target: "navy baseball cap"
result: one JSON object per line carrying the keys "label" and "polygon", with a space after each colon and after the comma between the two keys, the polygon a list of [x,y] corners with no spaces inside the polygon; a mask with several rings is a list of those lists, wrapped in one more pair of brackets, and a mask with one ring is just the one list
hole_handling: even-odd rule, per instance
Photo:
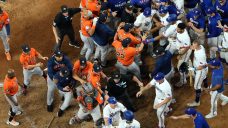
{"label": "navy baseball cap", "polygon": [[190,115],[194,115],[198,112],[193,108],[188,108],[185,110],[185,114]]}
{"label": "navy baseball cap", "polygon": [[151,16],[151,9],[152,8],[148,7],[144,9],[143,15],[147,17]]}
{"label": "navy baseball cap", "polygon": [[94,64],[93,67],[94,72],[98,72],[102,71],[102,69],[100,65],[96,64]]}
{"label": "navy baseball cap", "polygon": [[58,50],[57,49],[54,53],[54,56],[58,57],[62,57],[63,55],[62,51]]}
{"label": "navy baseball cap", "polygon": [[115,73],[114,71],[112,75],[113,79],[120,79],[121,76],[119,71],[115,71]]}
{"label": "navy baseball cap", "polygon": [[107,13],[101,13],[99,17],[98,21],[103,22],[105,22],[106,21],[108,16]]}
{"label": "navy baseball cap", "polygon": [[108,102],[108,103],[112,104],[116,104],[117,102],[116,98],[114,97],[109,97]]}
{"label": "navy baseball cap", "polygon": [[165,79],[164,78],[165,75],[163,73],[159,72],[159,74],[158,72],[154,78],[156,81],[159,80]]}
{"label": "navy baseball cap", "polygon": [[87,63],[87,61],[85,57],[82,57],[79,59],[80,63],[81,66],[85,66]]}
{"label": "navy baseball cap", "polygon": [[130,23],[125,23],[124,27],[123,28],[125,32],[129,32],[131,28],[132,29],[134,26],[134,25]]}
{"label": "navy baseball cap", "polygon": [[131,39],[129,38],[125,38],[122,42],[122,46],[125,47],[129,46],[127,45],[131,43]]}
{"label": "navy baseball cap", "polygon": [[70,75],[70,72],[68,68],[67,67],[63,67],[63,69],[62,67],[60,71],[64,77],[66,77]]}
{"label": "navy baseball cap", "polygon": [[21,45],[23,46],[21,47],[23,52],[27,53],[30,52],[31,49],[28,44],[23,44],[25,45]]}
{"label": "navy baseball cap", "polygon": [[177,15],[175,14],[172,14],[170,15],[169,16],[167,19],[166,18],[167,22],[171,23],[169,22],[173,22],[177,21]]}
{"label": "navy baseball cap", "polygon": [[159,12],[160,14],[164,14],[168,13],[168,8],[166,6],[162,6],[162,4],[159,8]]}
{"label": "navy baseball cap", "polygon": [[155,55],[159,55],[165,52],[165,49],[164,48],[160,46],[160,47],[157,48],[154,52]]}
{"label": "navy baseball cap", "polygon": [[215,8],[211,7],[207,9],[206,12],[207,14],[211,14],[216,12]]}
{"label": "navy baseball cap", "polygon": [[207,64],[210,64],[212,66],[220,66],[221,65],[221,61],[218,59],[214,59],[212,60]]}
{"label": "navy baseball cap", "polygon": [[66,5],[62,5],[61,8],[61,12],[63,13],[67,13],[68,11],[68,7]]}

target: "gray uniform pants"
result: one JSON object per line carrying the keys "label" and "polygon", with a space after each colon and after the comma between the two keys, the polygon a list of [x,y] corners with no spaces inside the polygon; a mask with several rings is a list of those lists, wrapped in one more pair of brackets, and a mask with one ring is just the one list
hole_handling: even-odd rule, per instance
{"label": "gray uniform pants", "polygon": [[65,110],[68,106],[69,107],[71,99],[72,99],[73,95],[74,94],[70,91],[71,92],[64,92],[60,90],[59,89],[59,93],[61,97],[64,97],[64,100],[61,106],[60,107],[61,110]]}
{"label": "gray uniform pants", "polygon": [[91,37],[88,37],[84,36],[80,31],[80,36],[82,41],[83,41],[84,44],[82,49],[81,50],[80,55],[85,55],[86,60],[90,60],[90,58],[94,51],[94,43]]}
{"label": "gray uniform pants", "polygon": [[100,46],[96,44],[96,49],[94,58],[100,59],[101,60],[101,64],[104,65],[106,65],[107,60],[106,59],[108,53],[109,45],[110,44],[108,44],[104,46]]}
{"label": "gray uniform pants", "polygon": [[204,45],[205,43],[205,34],[199,34],[195,32],[191,29],[189,30],[189,34],[192,40],[193,41],[197,39],[199,39],[201,45],[206,46]]}
{"label": "gray uniform pants", "polygon": [[99,119],[101,118],[100,106],[98,104],[93,110],[85,112],[83,110],[84,107],[82,105],[78,105],[80,106],[78,113],[75,115],[77,115],[79,119],[83,120],[84,119],[90,114],[92,117],[94,122],[95,122]]}
{"label": "gray uniform pants", "polygon": [[7,101],[12,109],[13,112],[16,113],[19,111],[19,107],[13,104],[15,103],[12,102],[18,103],[17,102],[17,98],[16,94],[12,96],[11,95],[13,102],[10,100],[5,94],[5,97]]}
{"label": "gray uniform pants", "polygon": [[57,87],[57,85],[52,81],[48,75],[47,76],[47,84],[48,88],[47,93],[47,105],[51,105],[53,103],[54,97],[54,92]]}
{"label": "gray uniform pants", "polygon": [[35,67],[35,68],[30,70],[26,69],[23,68],[24,82],[24,83],[27,87],[30,83],[32,75],[36,75],[35,74],[42,76],[43,74],[43,72],[40,67]]}
{"label": "gray uniform pants", "polygon": [[2,40],[4,46],[5,52],[9,52],[10,51],[10,47],[8,42],[7,41],[7,33],[5,28],[4,26],[0,32],[0,36]]}
{"label": "gray uniform pants", "polygon": [[127,74],[127,72],[129,72],[133,74],[139,79],[141,79],[140,69],[138,65],[134,62],[131,64],[127,66],[125,66],[118,61],[117,62],[115,65],[117,69],[118,68],[119,69],[121,74]]}

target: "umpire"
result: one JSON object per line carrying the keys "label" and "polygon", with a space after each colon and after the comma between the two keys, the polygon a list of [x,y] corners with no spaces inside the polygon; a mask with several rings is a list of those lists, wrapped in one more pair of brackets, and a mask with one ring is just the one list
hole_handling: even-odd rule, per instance
{"label": "umpire", "polygon": [[136,111],[133,106],[131,99],[129,97],[127,90],[127,86],[131,84],[131,80],[135,81],[140,87],[144,85],[143,84],[136,76],[130,75],[123,75],[118,71],[114,71],[112,74],[112,76],[108,81],[106,89],[106,94],[111,97],[115,97],[118,101],[122,101],[122,102],[127,108],[128,109],[134,112]]}
{"label": "umpire", "polygon": [[55,18],[53,24],[53,30],[56,41],[55,49],[60,49],[65,35],[67,35],[68,36],[70,40],[69,45],[74,47],[78,48],[80,47],[79,42],[75,40],[75,34],[72,23],[73,16],[77,13],[78,13],[82,10],[79,8],[69,8],[65,5],[62,5],[61,8],[61,12],[58,13]]}

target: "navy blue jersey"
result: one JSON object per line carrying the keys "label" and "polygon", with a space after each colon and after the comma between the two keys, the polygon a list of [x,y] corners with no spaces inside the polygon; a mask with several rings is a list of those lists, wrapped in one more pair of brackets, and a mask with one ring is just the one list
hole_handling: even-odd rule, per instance
{"label": "navy blue jersey", "polygon": [[195,16],[195,14],[191,11],[187,13],[189,14],[186,15],[187,20],[193,23],[196,28],[201,29],[205,29],[205,21],[204,16],[200,15],[200,16],[197,17],[199,18],[194,18]]}
{"label": "navy blue jersey", "polygon": [[220,93],[224,91],[224,81],[223,83],[224,76],[222,63],[219,69],[213,69],[212,71],[212,75],[211,82],[212,88],[219,84],[220,85],[222,86],[217,90],[219,93]]}
{"label": "navy blue jersey", "polygon": [[151,1],[153,0],[131,0],[130,3],[134,6],[138,8],[142,8],[143,10],[148,7],[151,7]]}
{"label": "navy blue jersey", "polygon": [[118,15],[120,15],[124,9],[125,5],[126,4],[128,0],[108,0],[107,3],[108,8],[110,8],[112,12],[117,11]]}
{"label": "navy blue jersey", "polygon": [[72,75],[71,75],[67,77],[60,76],[60,71],[54,75],[53,79],[56,79],[58,81],[57,84],[56,83],[58,89],[62,91],[64,91],[63,88],[67,86],[71,87],[68,85],[70,85],[73,78],[72,79]]}
{"label": "navy blue jersey", "polygon": [[55,57],[53,55],[48,61],[47,65],[48,69],[48,75],[50,79],[53,79],[53,76],[63,67],[67,67],[71,72],[73,68],[73,67],[71,62],[69,58],[67,56],[63,56],[63,57],[62,61],[56,61]]}
{"label": "navy blue jersey", "polygon": [[204,15],[205,16],[206,16],[206,12],[205,12],[208,8],[213,6],[212,1],[213,0],[199,0],[199,4],[202,11]]}
{"label": "navy blue jersey", "polygon": [[215,16],[211,17],[210,15],[208,18],[208,31],[207,38],[216,37],[220,35],[222,31],[222,29],[217,27],[218,25],[218,21],[221,21],[221,16],[217,13],[215,13]]}
{"label": "navy blue jersey", "polygon": [[194,120],[195,128],[210,128],[207,122],[204,117],[201,113],[197,112],[196,115],[197,115],[195,119]]}

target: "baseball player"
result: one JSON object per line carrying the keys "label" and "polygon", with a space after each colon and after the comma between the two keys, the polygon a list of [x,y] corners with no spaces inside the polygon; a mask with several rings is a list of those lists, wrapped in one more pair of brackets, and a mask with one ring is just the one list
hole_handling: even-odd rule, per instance
{"label": "baseball player", "polygon": [[22,113],[19,109],[17,98],[18,88],[19,90],[18,84],[17,77],[16,79],[15,73],[13,69],[9,69],[6,76],[5,75],[4,85],[3,83],[4,95],[5,97],[10,106],[9,116],[10,114],[10,116],[6,123],[13,126],[18,126],[19,124],[20,123],[14,120],[14,119],[16,115],[20,115]]}
{"label": "baseball player", "polygon": [[216,0],[214,6],[215,7],[217,11],[221,16],[222,21],[221,21],[223,25],[226,24],[228,24],[228,1],[226,0]]}
{"label": "baseball player", "polygon": [[152,0],[130,0],[130,4],[131,4],[136,7],[141,9],[139,10],[142,11],[146,8],[151,8],[151,6]]}
{"label": "baseball player", "polygon": [[139,79],[141,79],[141,76],[139,67],[134,61],[135,56],[140,53],[143,49],[144,45],[142,42],[139,47],[135,48],[134,47],[130,47],[129,44],[132,42],[130,38],[125,38],[122,42],[115,40],[112,44],[116,50],[117,62],[115,65],[120,71],[121,74],[127,74],[127,72],[131,72],[133,74]]}
{"label": "baseball player", "polygon": [[61,68],[66,67],[71,71],[72,69],[72,64],[69,58],[62,53],[62,51],[58,50],[57,49],[54,53],[54,54],[48,61],[47,66],[48,68],[47,83],[48,88],[47,93],[47,110],[48,112],[52,112],[53,110],[54,93],[54,91],[57,87],[55,83],[53,82],[53,78],[56,73],[57,75],[57,72],[59,72]]}
{"label": "baseball player", "polygon": [[153,106],[157,111],[157,115],[159,122],[158,128],[165,128],[165,118],[164,114],[165,112],[168,113],[170,111],[169,106],[171,102],[172,98],[172,92],[171,87],[167,80],[164,78],[164,74],[160,72],[159,72],[145,87],[139,89],[141,90],[136,94],[136,97],[140,97],[143,93],[144,91],[149,89],[150,88],[154,86],[156,91],[156,96],[154,102],[154,106]]}
{"label": "baseball player", "polygon": [[206,80],[207,76],[208,70],[207,66],[204,66],[207,64],[206,59],[206,55],[204,47],[201,45],[199,40],[195,40],[192,45],[191,48],[193,50],[194,50],[193,67],[191,67],[187,70],[194,71],[195,75],[194,85],[195,93],[195,100],[191,103],[186,104],[190,107],[192,107],[199,106],[200,104],[201,88],[202,83],[206,84],[207,78]]}
{"label": "baseball player", "polygon": [[170,2],[170,0],[160,0],[161,4],[161,6],[166,6],[168,10],[169,14],[174,14],[178,16],[180,13],[180,12],[176,7],[174,4],[169,4]]}
{"label": "baseball player", "polygon": [[189,27],[189,33],[192,40],[200,39],[198,40],[200,40],[200,44],[203,45],[204,45],[205,39],[205,33],[204,33],[206,25],[205,27],[205,19],[202,15],[202,14],[201,10],[197,9],[193,9],[192,11],[188,12],[186,16],[188,24],[187,22],[187,26]]}
{"label": "baseball player", "polygon": [[86,0],[85,4],[85,8],[91,11],[92,13],[93,14],[97,16],[99,15],[101,7],[99,0]]}
{"label": "baseball player", "polygon": [[120,123],[122,119],[121,118],[121,112],[125,112],[127,110],[123,104],[119,102],[118,103],[115,97],[109,97],[108,102],[108,104],[104,107],[103,112],[103,116],[105,124],[106,127],[117,126],[119,126],[119,122]]}
{"label": "baseball player", "polygon": [[38,62],[37,64],[36,58],[38,58],[44,60],[48,60],[48,57],[45,57],[43,56],[37,51],[33,48],[30,48],[29,45],[25,44],[22,47],[22,51],[23,51],[21,55],[20,56],[20,63],[22,64],[23,68],[24,83],[23,84],[23,94],[26,95],[27,87],[29,86],[31,79],[32,76],[36,74],[44,77],[46,81],[47,77],[47,76],[41,68],[42,66],[43,68],[43,64],[42,62]]}
{"label": "baseball player", "polygon": [[93,119],[94,123],[95,124],[101,117],[100,106],[103,102],[103,99],[98,91],[95,89],[93,87],[90,83],[86,83],[81,86],[77,87],[77,101],[79,104],[79,109],[75,116],[70,119],[69,124],[71,125],[76,123],[80,123],[89,115],[91,115]]}
{"label": "baseball player", "polygon": [[184,115],[176,116],[172,116],[169,118],[177,120],[178,119],[185,119],[192,118],[194,123],[194,127],[197,128],[210,128],[210,127],[204,117],[200,112],[198,112],[193,108],[188,108],[185,110],[185,114]]}
{"label": "baseball player", "polygon": [[88,74],[93,68],[93,64],[89,61],[86,60],[86,58],[82,57],[74,63],[73,72],[73,78],[78,81],[83,85],[85,83],[86,83],[87,78]]}
{"label": "baseball player", "polygon": [[72,89],[74,88],[75,84],[74,82],[73,84],[73,80],[71,72],[67,67],[62,67],[64,68],[61,68],[59,72],[56,73],[53,77],[53,81],[57,87],[59,91],[60,96],[63,97],[63,102],[59,109],[58,113],[57,114],[58,117],[61,117],[63,114],[65,109],[69,107],[70,103],[71,100],[73,96]]}
{"label": "baseball player", "polygon": [[124,119],[120,121],[119,126],[119,128],[140,128],[140,123],[136,120],[134,118],[134,113],[132,111],[128,110],[124,112],[123,115]]}
{"label": "baseball player", "polygon": [[[186,25],[183,23],[179,23],[177,27],[177,33],[176,37],[177,45],[178,52],[177,50],[178,58],[177,56],[178,61],[177,65],[178,71],[180,66],[183,62],[189,62],[190,54],[191,56],[192,50],[190,48],[191,44],[190,37],[187,30],[186,29]],[[180,81],[175,85],[179,87],[182,86],[182,85],[187,83],[186,76],[186,74],[180,72]]]}
{"label": "baseball player", "polygon": [[202,11],[204,16],[208,15],[207,14],[207,12],[206,12],[209,8],[213,6],[213,4],[211,0],[199,0],[198,3],[199,6]]}
{"label": "baseball player", "polygon": [[[220,44],[222,39],[221,37],[222,29],[219,27],[216,26],[221,26],[221,17],[217,12],[216,14],[216,10],[212,7],[211,7],[207,9],[206,13],[210,16],[208,18],[207,35],[206,36],[208,41],[208,45],[210,48],[213,47],[217,47],[222,44]],[[216,57],[216,53],[211,50],[210,51],[210,58],[214,58]]]}
{"label": "baseball player", "polygon": [[95,30],[95,26],[93,25],[96,25],[95,22],[93,24],[93,15],[91,11],[87,10],[83,12],[82,11],[81,22],[81,28],[80,32],[79,30],[81,39],[84,43],[83,48],[81,50],[80,55],[85,56],[87,61],[88,60],[92,59],[91,58],[92,53],[93,55],[94,49],[94,44],[93,39],[89,36],[93,35],[93,34]]}
{"label": "baseball player", "polygon": [[210,68],[212,69],[212,75],[211,84],[210,88],[203,89],[206,90],[204,91],[210,92],[211,96],[211,106],[210,113],[204,117],[207,118],[212,118],[216,116],[217,116],[217,102],[219,98],[224,102],[221,104],[224,104],[228,102],[228,97],[223,95],[222,93],[224,90],[224,71],[222,63],[218,59],[214,59],[208,63]]}
{"label": "baseball player", "polygon": [[120,19],[121,17],[121,22],[130,23],[132,23],[133,24],[135,20],[135,15],[133,6],[129,3],[128,2],[125,6],[125,7],[122,13],[121,14]]}
{"label": "baseball player", "polygon": [[10,20],[7,12],[2,10],[1,6],[0,9],[0,22],[1,20],[0,25],[0,36],[2,40],[2,42],[4,46],[6,58],[9,62],[11,60],[11,56],[9,51],[10,51],[9,41],[10,39],[10,24],[9,22]]}
{"label": "baseball player", "polygon": [[223,28],[223,33],[224,31],[222,38],[222,42],[220,46],[217,46],[219,47],[215,49],[215,52],[218,51],[220,52],[220,56],[224,63],[225,62],[228,66],[228,23],[226,24],[225,24]]}
{"label": "baseball player", "polygon": [[96,49],[94,57],[94,59],[99,59],[101,60],[101,64],[104,68],[106,66],[107,60],[106,58],[108,53],[109,45],[108,41],[109,37],[113,37],[115,34],[113,30],[106,24],[107,22],[107,15],[108,17],[107,13],[102,13],[99,17],[98,21],[92,26],[96,26],[95,29],[95,31],[93,35],[92,36],[92,40],[93,38],[95,45],[96,43]]}
{"label": "baseball player", "polygon": [[68,36],[70,40],[70,41],[69,45],[74,47],[78,48],[80,47],[79,42],[78,43],[75,39],[75,34],[72,23],[73,16],[77,13],[81,11],[81,9],[79,8],[69,8],[65,5],[62,5],[61,8],[61,12],[58,13],[55,18],[53,24],[53,31],[56,41],[55,50],[60,49],[65,35],[69,35]]}

